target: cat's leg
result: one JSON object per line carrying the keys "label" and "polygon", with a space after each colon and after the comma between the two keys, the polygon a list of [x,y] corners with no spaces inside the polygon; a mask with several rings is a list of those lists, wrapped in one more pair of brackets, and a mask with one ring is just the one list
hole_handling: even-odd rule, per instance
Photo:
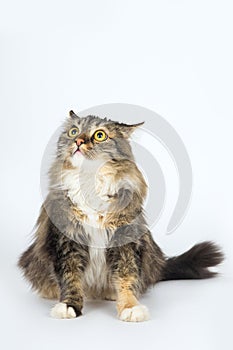
{"label": "cat's leg", "polygon": [[60,264],[59,268],[57,268],[58,273],[58,277],[60,288],[60,302],[53,307],[51,311],[51,316],[55,318],[74,318],[83,315],[81,311],[83,307],[83,290],[81,280],[82,282],[82,274],[78,270],[77,259],[71,256],[68,257],[64,265]]}
{"label": "cat's leg", "polygon": [[145,321],[149,319],[149,313],[147,307],[139,303],[138,298],[139,294],[142,289],[142,283],[139,272],[140,268],[139,263],[135,257],[135,251],[132,243],[121,247],[115,248],[115,252],[113,260],[115,260],[114,267],[113,279],[117,294],[117,309],[119,318],[123,321],[134,322],[138,322]]}
{"label": "cat's leg", "polygon": [[82,283],[84,271],[87,259],[83,256],[83,252],[81,247],[68,239],[64,239],[64,243],[60,243],[60,246],[57,252],[57,257],[54,263],[54,269],[57,276],[58,281],[60,288],[60,302],[53,307],[51,311],[51,316],[55,318],[74,318],[82,315],[83,301],[84,293]]}
{"label": "cat's leg", "polygon": [[149,319],[149,313],[147,307],[139,303],[139,302],[134,291],[134,285],[138,282],[134,280],[134,277],[129,274],[128,276],[123,278],[119,278],[118,283],[117,309],[119,318],[123,321],[134,322],[140,322],[145,321]]}

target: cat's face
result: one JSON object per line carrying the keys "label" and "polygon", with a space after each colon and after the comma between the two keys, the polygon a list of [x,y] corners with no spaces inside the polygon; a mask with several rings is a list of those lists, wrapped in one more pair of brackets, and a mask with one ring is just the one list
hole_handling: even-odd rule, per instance
{"label": "cat's face", "polygon": [[69,119],[64,123],[63,130],[58,142],[58,157],[74,166],[78,164],[82,158],[92,160],[101,159],[105,160],[112,159],[132,159],[133,157],[128,139],[131,134],[135,129],[137,127],[143,124],[143,123],[131,125],[120,123],[90,115],[83,118],[78,117],[75,113],[71,111]]}

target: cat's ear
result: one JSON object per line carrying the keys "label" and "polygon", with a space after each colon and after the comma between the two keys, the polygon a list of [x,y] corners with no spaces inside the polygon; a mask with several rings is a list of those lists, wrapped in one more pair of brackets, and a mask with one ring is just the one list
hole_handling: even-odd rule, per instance
{"label": "cat's ear", "polygon": [[79,118],[79,116],[75,114],[76,113],[72,110],[70,110],[69,113],[69,117],[74,118]]}
{"label": "cat's ear", "polygon": [[118,129],[122,134],[122,135],[126,138],[130,137],[133,132],[139,127],[145,123],[143,122],[135,124],[128,125],[130,124],[121,123],[117,123]]}

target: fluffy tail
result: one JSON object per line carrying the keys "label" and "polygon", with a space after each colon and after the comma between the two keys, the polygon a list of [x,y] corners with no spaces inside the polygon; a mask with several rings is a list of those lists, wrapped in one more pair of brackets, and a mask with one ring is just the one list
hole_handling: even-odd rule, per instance
{"label": "fluffy tail", "polygon": [[168,258],[163,272],[162,280],[190,279],[199,279],[214,277],[217,273],[209,270],[208,268],[215,266],[219,264],[224,260],[224,256],[219,246],[211,242],[204,242],[196,245],[186,252],[181,255],[176,257]]}

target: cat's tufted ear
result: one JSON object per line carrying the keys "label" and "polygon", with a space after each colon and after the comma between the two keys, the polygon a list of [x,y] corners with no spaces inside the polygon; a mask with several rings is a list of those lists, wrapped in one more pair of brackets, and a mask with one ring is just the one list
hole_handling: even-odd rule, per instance
{"label": "cat's tufted ear", "polygon": [[70,110],[69,112],[69,116],[72,118],[79,118],[78,115],[77,116],[73,110]]}
{"label": "cat's tufted ear", "polygon": [[133,132],[139,127],[145,123],[143,122],[135,124],[128,125],[130,124],[121,123],[117,123],[117,127],[118,129],[122,134],[125,138],[126,138],[130,137]]}

